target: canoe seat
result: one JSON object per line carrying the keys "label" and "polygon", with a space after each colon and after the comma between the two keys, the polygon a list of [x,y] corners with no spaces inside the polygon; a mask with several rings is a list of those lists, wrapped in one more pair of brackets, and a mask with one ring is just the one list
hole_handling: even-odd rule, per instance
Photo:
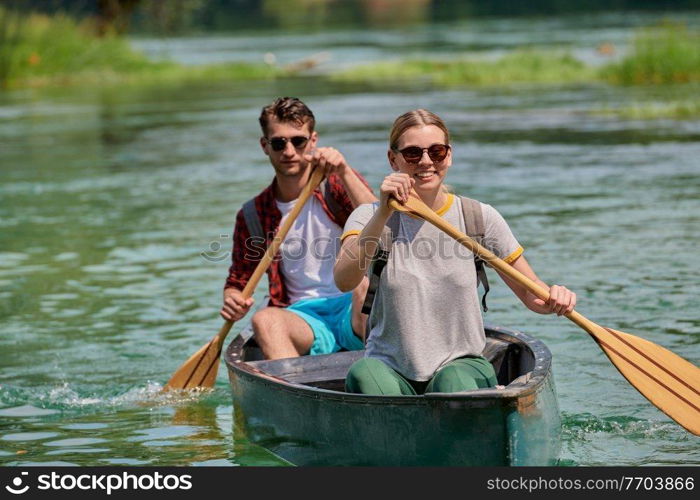
{"label": "canoe seat", "polygon": [[332,381],[343,381],[352,363],[363,357],[364,351],[343,351],[332,354],[311,356],[305,356],[275,360],[253,361],[247,363],[266,373],[283,379],[291,383],[312,385],[318,387],[325,382]]}
{"label": "canoe seat", "polygon": [[[344,381],[350,366],[364,355],[364,351],[343,351],[332,354],[311,356],[273,360],[248,361],[248,364],[268,374],[285,380],[291,383],[300,384],[340,391],[344,391]],[[487,338],[487,343],[482,355],[493,364],[500,384],[506,385],[520,374],[520,363],[515,362],[519,351],[517,345],[494,338]]]}

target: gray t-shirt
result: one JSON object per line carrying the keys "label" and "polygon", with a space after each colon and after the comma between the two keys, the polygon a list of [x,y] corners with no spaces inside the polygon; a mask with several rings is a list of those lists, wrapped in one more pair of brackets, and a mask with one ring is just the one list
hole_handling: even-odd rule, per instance
{"label": "gray t-shirt", "polygon": [[[436,371],[454,359],[468,355],[480,355],[486,345],[473,256],[471,252],[428,222],[400,213],[399,232],[395,234],[389,258],[383,271],[370,316],[366,356],[379,359],[409,379],[417,381],[426,381],[432,378]],[[484,246],[508,262],[513,262],[523,251],[502,216],[492,206],[481,203],[485,228]],[[378,203],[361,205],[354,210],[345,224],[343,239],[352,234],[359,234],[377,210]],[[465,224],[459,197],[450,194],[446,203],[437,213],[455,227],[465,232]]]}

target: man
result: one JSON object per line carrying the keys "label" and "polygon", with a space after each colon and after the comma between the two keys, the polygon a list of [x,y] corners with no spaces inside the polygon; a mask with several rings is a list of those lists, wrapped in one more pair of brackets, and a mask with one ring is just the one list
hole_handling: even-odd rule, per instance
{"label": "man", "polygon": [[284,97],[263,108],[259,119],[263,135],[259,142],[275,171],[273,182],[238,212],[235,225],[232,263],[224,290],[224,304],[220,313],[224,319],[236,321],[245,316],[253,303],[253,298],[243,300],[242,291],[279,226],[294,205],[314,168],[322,168],[327,175],[321,190],[317,188],[294,223],[281,247],[280,258],[275,259],[268,270],[270,300],[268,306],[254,313],[252,323],[255,339],[268,360],[311,354],[325,354],[344,349],[362,349],[366,317],[360,312],[367,286],[366,278],[353,292],[343,293],[338,290],[333,280],[333,267],[343,225],[353,209],[359,205],[377,201],[365,180],[349,166],[341,153],[331,147],[317,147],[318,137],[314,115],[305,104],[296,98]]}

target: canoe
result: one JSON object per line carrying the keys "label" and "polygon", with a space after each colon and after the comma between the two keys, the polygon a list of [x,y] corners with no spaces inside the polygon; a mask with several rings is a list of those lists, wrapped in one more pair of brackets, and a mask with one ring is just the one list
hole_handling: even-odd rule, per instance
{"label": "canoe", "polygon": [[362,351],[347,352],[276,360],[264,360],[248,329],[231,342],[225,354],[237,423],[248,439],[296,465],[411,466],[518,466],[555,465],[559,456],[561,423],[551,367],[551,352],[542,342],[524,333],[499,327],[487,326],[487,344],[483,354],[495,367],[499,383],[499,387],[454,393],[431,393],[415,396],[381,396],[344,393],[344,379],[351,364],[364,355]]}

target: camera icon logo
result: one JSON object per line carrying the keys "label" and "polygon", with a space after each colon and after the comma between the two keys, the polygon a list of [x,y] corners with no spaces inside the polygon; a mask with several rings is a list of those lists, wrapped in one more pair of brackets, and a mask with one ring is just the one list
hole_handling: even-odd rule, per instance
{"label": "camera icon logo", "polygon": [[15,477],[12,481],[12,486],[9,485],[5,486],[6,490],[11,493],[17,495],[23,494],[29,490],[29,484],[22,487],[23,481],[22,476],[28,476],[28,472],[21,472],[21,476]]}
{"label": "camera icon logo", "polygon": [[[209,262],[213,262],[217,263],[230,258],[230,252],[223,249],[220,241],[215,240],[210,242],[208,250],[200,252],[200,256],[205,260]],[[225,240],[231,237],[229,234],[221,234],[219,240]]]}

